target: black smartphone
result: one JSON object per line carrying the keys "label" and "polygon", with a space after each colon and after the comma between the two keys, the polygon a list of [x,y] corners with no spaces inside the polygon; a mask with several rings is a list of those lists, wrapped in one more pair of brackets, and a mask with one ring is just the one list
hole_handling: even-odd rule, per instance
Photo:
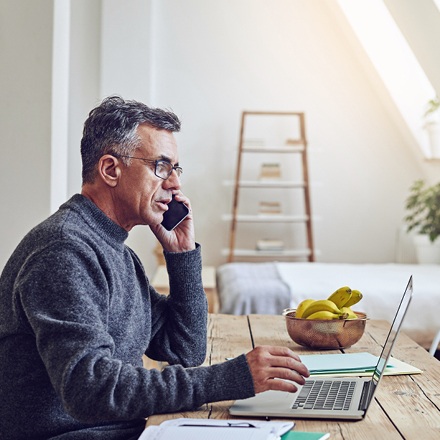
{"label": "black smartphone", "polygon": [[163,218],[162,224],[167,230],[171,231],[186,218],[189,213],[188,207],[182,202],[175,200],[174,195],[172,199],[168,206],[168,210],[164,213]]}

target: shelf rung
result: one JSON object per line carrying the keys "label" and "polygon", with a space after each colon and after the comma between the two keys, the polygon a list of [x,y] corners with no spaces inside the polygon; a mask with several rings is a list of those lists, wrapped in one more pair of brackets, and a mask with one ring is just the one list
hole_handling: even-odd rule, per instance
{"label": "shelf rung", "polygon": [[[291,181],[279,179],[260,179],[258,180],[243,180],[238,183],[240,188],[289,188],[306,188],[306,183],[302,181]],[[223,181],[223,185],[231,187],[235,186],[235,182],[230,180],[228,181]]]}
{"label": "shelf rung", "polygon": [[278,180],[272,179],[274,180],[266,179],[268,180],[261,179],[263,180],[249,181],[242,181],[238,183],[239,187],[244,188],[254,188],[258,187],[263,188],[303,188],[306,186],[305,182],[301,182],[287,181]]}
{"label": "shelf rung", "polygon": [[[278,256],[279,257],[307,257],[312,254],[310,249],[289,249],[273,251],[260,250],[244,249],[234,249],[233,255],[237,257],[261,257],[265,258]],[[229,254],[229,249],[224,249],[222,252],[224,256]]]}
{"label": "shelf rung", "polygon": [[309,216],[304,216],[282,215],[276,214],[266,215],[260,214],[262,215],[237,215],[236,218],[237,222],[258,223],[264,222],[265,223],[294,223],[305,222],[309,220]]}
{"label": "shelf rung", "polygon": [[304,145],[298,146],[272,146],[274,147],[266,146],[252,146],[242,145],[242,152],[256,152],[260,153],[264,152],[271,153],[302,153],[305,149]]}

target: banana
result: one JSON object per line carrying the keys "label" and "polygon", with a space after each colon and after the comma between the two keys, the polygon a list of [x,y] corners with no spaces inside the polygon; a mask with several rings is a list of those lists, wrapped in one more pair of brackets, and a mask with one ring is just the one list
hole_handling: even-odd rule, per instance
{"label": "banana", "polygon": [[316,300],[310,299],[306,299],[302,301],[299,304],[296,309],[295,316],[297,318],[301,318],[303,314],[303,313],[308,306],[309,305]]}
{"label": "banana", "polygon": [[329,300],[317,300],[313,302],[303,311],[302,318],[308,318],[308,317],[316,312],[325,311],[332,312],[332,313],[340,315],[341,313],[340,309],[331,301]]}
{"label": "banana", "polygon": [[338,289],[327,298],[329,300],[335,303],[335,305],[339,308],[340,308],[346,305],[346,304],[350,299],[352,295],[352,291],[350,287],[346,286],[343,286]]}
{"label": "banana", "polygon": [[337,314],[330,311],[321,311],[323,310],[316,312],[308,316],[307,319],[312,320],[330,320],[339,319],[341,314]]}
{"label": "banana", "polygon": [[351,308],[346,306],[345,306],[341,308],[341,312],[342,312],[347,315],[347,318],[344,319],[357,319],[358,317],[355,312],[353,312]]}
{"label": "banana", "polygon": [[353,289],[352,292],[350,299],[343,305],[346,307],[350,307],[359,302],[363,297],[362,293],[358,290]]}

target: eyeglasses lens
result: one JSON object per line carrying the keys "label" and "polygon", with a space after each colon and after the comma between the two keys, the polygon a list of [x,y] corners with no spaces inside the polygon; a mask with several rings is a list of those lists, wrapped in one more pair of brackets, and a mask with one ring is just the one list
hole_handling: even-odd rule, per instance
{"label": "eyeglasses lens", "polygon": [[174,169],[176,172],[179,178],[182,173],[182,168],[180,167],[175,167],[170,163],[166,161],[165,161],[160,160],[156,161],[156,167],[155,174],[159,177],[165,180],[168,179]]}

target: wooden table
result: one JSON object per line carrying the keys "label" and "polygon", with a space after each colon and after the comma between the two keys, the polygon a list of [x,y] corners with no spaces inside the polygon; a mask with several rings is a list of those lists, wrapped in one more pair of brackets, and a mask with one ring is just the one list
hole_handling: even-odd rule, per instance
{"label": "wooden table", "polygon": [[[423,374],[399,376],[386,376],[382,379],[365,419],[361,421],[339,421],[295,420],[296,425],[295,429],[301,431],[331,432],[331,439],[350,440],[389,440],[400,439],[413,440],[440,439],[440,362],[402,332],[398,338],[393,352],[394,356],[423,370]],[[257,345],[280,345],[289,347],[299,354],[310,354],[314,352],[294,343],[288,336],[283,316],[265,315],[233,316],[217,314],[209,316],[208,339],[208,350],[205,365],[223,362],[226,357],[233,357],[247,352]],[[367,324],[366,330],[361,340],[345,352],[369,352],[378,356],[390,326],[387,322],[370,320]],[[178,417],[217,418],[234,418],[229,415],[228,409],[233,402],[229,401],[204,405],[202,409],[192,412],[149,417],[147,425],[158,424],[167,419]]]}

